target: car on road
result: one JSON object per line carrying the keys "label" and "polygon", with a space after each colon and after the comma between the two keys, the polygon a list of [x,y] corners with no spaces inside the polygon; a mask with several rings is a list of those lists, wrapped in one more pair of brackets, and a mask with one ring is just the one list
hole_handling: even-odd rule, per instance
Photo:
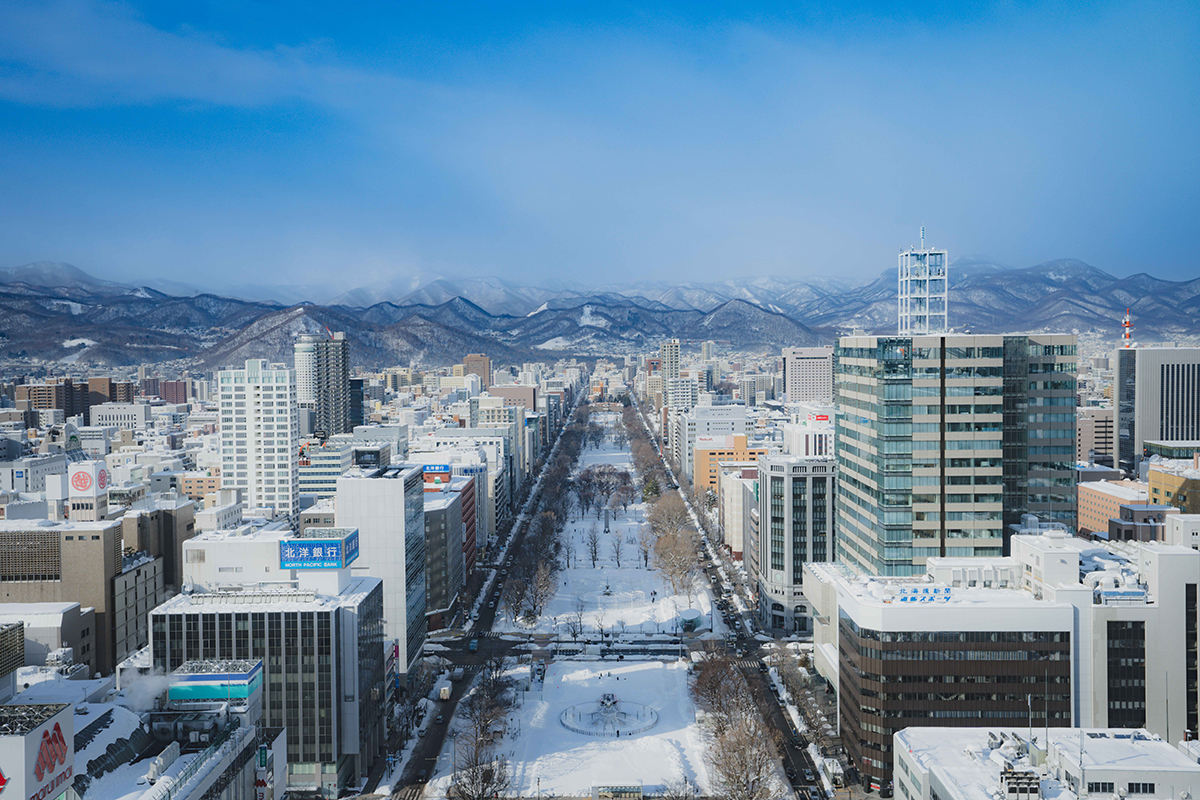
{"label": "car on road", "polygon": [[425,783],[427,780],[427,770],[423,768],[418,770],[416,778],[418,783]]}
{"label": "car on road", "polygon": [[790,767],[786,767],[785,771],[789,780],[795,782],[797,778],[797,775],[794,769]]}
{"label": "car on road", "polygon": [[488,608],[490,609],[494,609],[496,604],[494,600],[493,601],[489,601]]}
{"label": "car on road", "polygon": [[768,665],[764,661],[760,659],[758,663],[758,667],[759,671],[763,673],[768,673],[769,669]]}
{"label": "car on road", "polygon": [[436,724],[443,724],[444,720],[444,715],[440,714],[438,714],[435,720]]}
{"label": "car on road", "polygon": [[805,780],[811,783],[816,781],[816,778],[811,769],[804,769],[804,773]]}
{"label": "car on road", "polygon": [[479,644],[478,639],[472,639],[469,643],[468,648],[470,652],[477,652]]}

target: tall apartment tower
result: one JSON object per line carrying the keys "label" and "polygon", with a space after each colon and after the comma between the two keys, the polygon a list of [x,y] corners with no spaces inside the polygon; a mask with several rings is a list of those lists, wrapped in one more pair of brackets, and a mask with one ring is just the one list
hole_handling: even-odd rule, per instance
{"label": "tall apartment tower", "polygon": [[912,248],[899,254],[898,285],[898,333],[902,336],[912,336],[934,334],[943,334],[949,331],[947,309],[948,285],[948,255],[945,250],[926,248],[924,244],[924,228],[921,229],[921,249]]}
{"label": "tall apartment tower", "polygon": [[1145,442],[1161,440],[1188,441],[1200,440],[1200,347],[1126,347],[1117,350],[1115,384],[1119,467],[1127,471],[1136,470],[1142,458]]}
{"label": "tall apartment tower", "polygon": [[248,360],[243,368],[223,370],[218,373],[223,487],[239,489],[246,509],[274,509],[275,513],[295,519],[299,511],[299,478],[297,458],[299,439],[299,423],[295,371],[281,364],[270,365],[264,360]]}
{"label": "tall apartment tower", "polygon": [[660,344],[660,368],[664,385],[671,379],[680,377],[680,339],[673,339]]}
{"label": "tall apartment tower", "polygon": [[[294,348],[297,377],[297,398],[300,403],[311,402],[315,412],[314,429],[328,436],[351,432],[351,409],[349,363],[349,343],[343,331],[324,336],[317,334],[303,334],[298,337]],[[301,399],[300,383],[305,383],[305,399]],[[311,398],[306,397],[310,386],[312,393]]]}
{"label": "tall apartment tower", "polygon": [[462,364],[464,373],[477,375],[480,379],[482,387],[485,391],[492,385],[492,371],[490,358],[483,354],[468,354],[463,359]]}
{"label": "tall apartment tower", "polygon": [[710,341],[704,341],[701,345],[701,357],[703,361],[711,361],[713,358],[714,342]]}
{"label": "tall apartment tower", "polygon": [[838,414],[836,424],[838,558],[873,576],[920,575],[929,556],[1000,556],[1005,549],[1010,524],[1019,523],[1023,513],[1075,528],[1076,342],[1074,335],[1043,335],[976,335],[892,337],[842,337],[836,354]]}
{"label": "tall apartment tower", "polygon": [[784,372],[784,387],[787,403],[808,402],[830,403],[833,397],[833,346],[804,348],[784,348],[782,352]]}

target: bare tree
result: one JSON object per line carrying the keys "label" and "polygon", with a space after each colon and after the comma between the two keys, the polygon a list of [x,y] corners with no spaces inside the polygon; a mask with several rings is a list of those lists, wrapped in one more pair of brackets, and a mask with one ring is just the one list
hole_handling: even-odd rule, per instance
{"label": "bare tree", "polygon": [[689,784],[688,780],[684,775],[683,776],[670,780],[664,785],[663,789],[658,795],[659,800],[694,800],[697,796],[697,791],[695,787]]}
{"label": "bare tree", "polygon": [[575,605],[571,612],[567,615],[566,622],[566,628],[573,641],[577,641],[583,630],[583,611],[586,606],[582,598],[577,598]]}
{"label": "bare tree", "polygon": [[546,562],[542,562],[538,566],[531,589],[528,611],[533,618],[540,616],[546,605],[553,596],[557,587],[557,572],[552,565]]}
{"label": "bare tree", "polygon": [[655,539],[655,535],[649,526],[641,526],[639,530],[637,542],[638,549],[642,559],[644,568],[648,568],[649,559],[654,547]]}
{"label": "bare tree", "polygon": [[649,522],[656,535],[661,536],[677,532],[683,529],[689,524],[690,520],[686,507],[677,493],[672,492],[660,497],[651,510],[649,516]]}
{"label": "bare tree", "polygon": [[713,739],[708,748],[708,760],[715,795],[728,800],[766,800],[775,796],[779,789],[775,775],[778,768],[778,756],[769,742],[768,732],[757,713],[741,713],[736,716],[725,731]]}
{"label": "bare tree", "polygon": [[585,542],[586,548],[592,564],[592,569],[596,568],[597,561],[599,557],[600,543],[600,536],[597,523],[593,523],[586,537]]}
{"label": "bare tree", "polygon": [[654,545],[654,553],[657,566],[663,578],[672,589],[673,594],[686,594],[690,605],[694,595],[696,578],[700,571],[696,550],[696,534],[686,529],[672,533],[660,535]]}
{"label": "bare tree", "polygon": [[593,618],[601,639],[604,639],[606,615],[604,608],[600,608],[594,613]]}
{"label": "bare tree", "polygon": [[507,792],[511,785],[512,779],[507,760],[503,754],[496,754],[489,740],[475,740],[460,735],[456,749],[455,762],[456,770],[448,796],[454,800],[490,800]]}
{"label": "bare tree", "polygon": [[562,547],[564,559],[568,569],[572,568],[572,562],[575,556],[575,543],[573,537],[567,535],[563,540]]}
{"label": "bare tree", "polygon": [[620,535],[612,536],[611,547],[612,555],[617,567],[621,568],[621,559],[623,551],[623,541]]}

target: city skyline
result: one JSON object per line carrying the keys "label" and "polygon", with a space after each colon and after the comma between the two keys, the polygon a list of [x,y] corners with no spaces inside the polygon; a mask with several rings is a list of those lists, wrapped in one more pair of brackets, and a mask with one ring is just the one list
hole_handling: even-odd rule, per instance
{"label": "city skyline", "polygon": [[1177,280],[1195,276],[1187,233],[1197,208],[1196,160],[1185,142],[1196,115],[1195,10],[1181,4],[1150,9],[1122,3],[1063,9],[992,5],[964,12],[955,6],[846,4],[802,11],[768,8],[750,14],[711,7],[480,10],[463,21],[441,10],[361,9],[329,13],[303,8],[284,19],[268,9],[79,3],[12,4],[0,9],[2,145],[1,266],[44,260],[70,262],[101,278],[141,284],[150,275],[218,290],[249,280],[270,285],[352,279],[353,285],[422,275],[495,276],[538,283],[562,277],[588,284],[640,280],[714,280],[738,274],[873,279],[927,226],[930,244],[1020,267],[1063,257],[1077,257],[1118,276],[1144,271]]}

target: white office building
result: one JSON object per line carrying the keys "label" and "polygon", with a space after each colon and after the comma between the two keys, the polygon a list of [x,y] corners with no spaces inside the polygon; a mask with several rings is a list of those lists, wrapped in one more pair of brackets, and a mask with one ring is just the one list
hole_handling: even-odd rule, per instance
{"label": "white office building", "polygon": [[805,402],[833,403],[833,346],[803,348],[784,348],[782,353],[784,371],[783,378],[787,403]]}
{"label": "white office building", "polygon": [[672,339],[660,345],[661,374],[664,381],[680,377],[680,339]]}
{"label": "white office building", "polygon": [[398,643],[397,673],[403,676],[419,656],[426,637],[426,555],[423,468],[405,463],[378,470],[353,469],[338,478],[335,515],[337,527],[359,529],[361,557],[354,566],[354,572],[383,580],[384,632],[386,641]]}
{"label": "white office building", "polygon": [[269,365],[265,360],[248,360],[244,368],[219,371],[222,487],[239,489],[248,514],[265,511],[295,519],[299,511],[299,477],[296,457],[299,440],[299,421],[297,408],[295,371],[283,365]]}

